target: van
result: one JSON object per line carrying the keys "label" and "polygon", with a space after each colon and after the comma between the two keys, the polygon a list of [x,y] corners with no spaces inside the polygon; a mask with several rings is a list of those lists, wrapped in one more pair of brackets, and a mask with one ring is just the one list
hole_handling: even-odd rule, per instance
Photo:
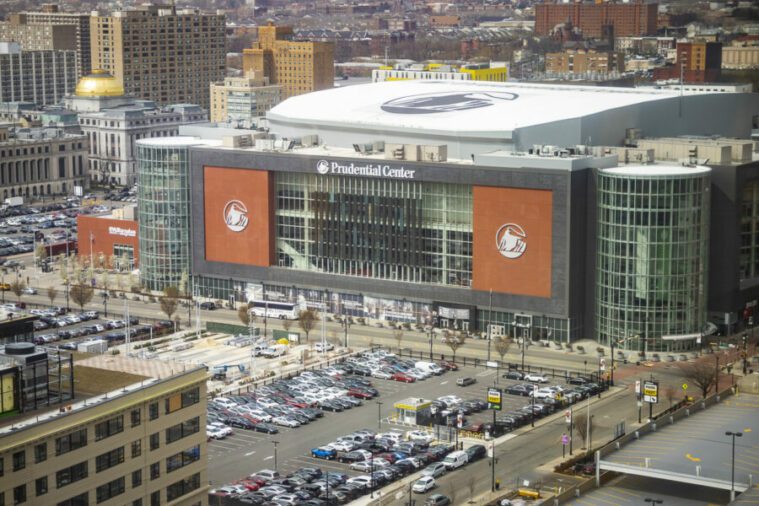
{"label": "van", "polygon": [[269,358],[273,358],[282,356],[287,353],[287,346],[285,345],[278,344],[269,347],[260,354],[263,356]]}
{"label": "van", "polygon": [[445,457],[445,458],[442,462],[445,467],[449,471],[456,469],[463,466],[468,463],[468,454],[464,451],[454,451]]}
{"label": "van", "polygon": [[259,343],[260,344],[255,344],[252,349],[252,356],[256,356],[263,355],[269,347],[267,344],[263,344]]}
{"label": "van", "polygon": [[436,364],[431,362],[420,361],[415,363],[415,368],[423,372],[430,373],[430,374],[439,375],[444,372],[442,368]]}

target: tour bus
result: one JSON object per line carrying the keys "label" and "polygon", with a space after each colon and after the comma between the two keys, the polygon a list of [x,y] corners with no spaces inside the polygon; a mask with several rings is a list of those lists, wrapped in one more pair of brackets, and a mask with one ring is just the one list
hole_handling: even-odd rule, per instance
{"label": "tour bus", "polygon": [[250,301],[249,303],[251,306],[254,314],[258,317],[262,317],[295,320],[298,316],[298,305],[294,303],[263,301]]}

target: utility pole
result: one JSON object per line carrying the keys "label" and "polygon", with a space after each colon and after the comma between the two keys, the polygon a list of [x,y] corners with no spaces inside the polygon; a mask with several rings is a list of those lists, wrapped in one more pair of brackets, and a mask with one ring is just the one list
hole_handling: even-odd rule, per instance
{"label": "utility pole", "polygon": [[491,361],[492,334],[491,336],[492,320],[492,289],[490,289],[489,294],[489,302],[488,319],[487,338],[488,342],[487,353],[487,361]]}

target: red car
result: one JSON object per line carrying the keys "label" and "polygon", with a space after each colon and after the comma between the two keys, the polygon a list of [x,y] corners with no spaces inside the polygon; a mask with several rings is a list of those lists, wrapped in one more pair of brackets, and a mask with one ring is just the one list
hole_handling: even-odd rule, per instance
{"label": "red car", "polygon": [[262,484],[257,482],[257,481],[247,479],[243,479],[236,482],[234,484],[242,485],[246,487],[249,491],[255,491],[261,488]]}
{"label": "red car", "polygon": [[285,404],[298,408],[303,408],[310,407],[308,403],[295,400],[296,399],[287,399]]}
{"label": "red car", "polygon": [[457,371],[458,367],[456,363],[449,361],[443,360],[439,362],[438,361],[438,365],[443,368],[450,371]]}
{"label": "red car", "polygon": [[365,391],[353,388],[351,388],[350,390],[349,388],[347,395],[357,398],[362,399],[371,399],[372,395]]}
{"label": "red car", "polygon": [[396,381],[408,383],[415,382],[416,380],[415,378],[404,373],[400,372],[397,372],[392,375],[390,379]]}

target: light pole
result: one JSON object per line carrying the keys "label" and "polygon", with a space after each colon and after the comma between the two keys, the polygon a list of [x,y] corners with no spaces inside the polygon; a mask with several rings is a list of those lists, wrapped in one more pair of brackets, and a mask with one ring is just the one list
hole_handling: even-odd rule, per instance
{"label": "light pole", "polygon": [[490,289],[489,294],[489,302],[488,317],[487,338],[488,342],[487,351],[487,361],[491,361],[491,355],[492,337],[491,333],[492,321],[492,289]]}
{"label": "light pole", "polygon": [[646,498],[645,497],[644,502],[649,503],[653,505],[658,504],[662,504],[663,502],[663,500],[659,499],[650,498]]}
{"label": "light pole", "polygon": [[735,501],[735,437],[742,437],[742,432],[726,431],[725,435],[732,438],[732,446],[731,469],[731,501]]}
{"label": "light pole", "polygon": [[344,313],[343,315],[344,339],[344,347],[348,349],[348,330],[351,325],[348,318]]}
{"label": "light pole", "polygon": [[719,351],[715,351],[714,355],[715,357],[716,364],[715,375],[715,393],[719,395],[719,377],[720,373],[719,364]]}
{"label": "light pole", "polygon": [[381,408],[383,404],[384,403],[380,401],[376,401],[376,403],[378,407],[378,430],[381,430]]}
{"label": "light pole", "polygon": [[434,331],[430,321],[429,336],[429,359],[431,363],[433,360],[433,329]]}
{"label": "light pole", "polygon": [[272,444],[274,445],[274,470],[277,472],[278,468],[277,447],[279,443],[280,442],[276,440],[272,440]]}
{"label": "light pole", "polygon": [[103,299],[104,311],[104,315],[107,319],[107,301],[109,297],[108,293],[104,291],[102,294]]}

